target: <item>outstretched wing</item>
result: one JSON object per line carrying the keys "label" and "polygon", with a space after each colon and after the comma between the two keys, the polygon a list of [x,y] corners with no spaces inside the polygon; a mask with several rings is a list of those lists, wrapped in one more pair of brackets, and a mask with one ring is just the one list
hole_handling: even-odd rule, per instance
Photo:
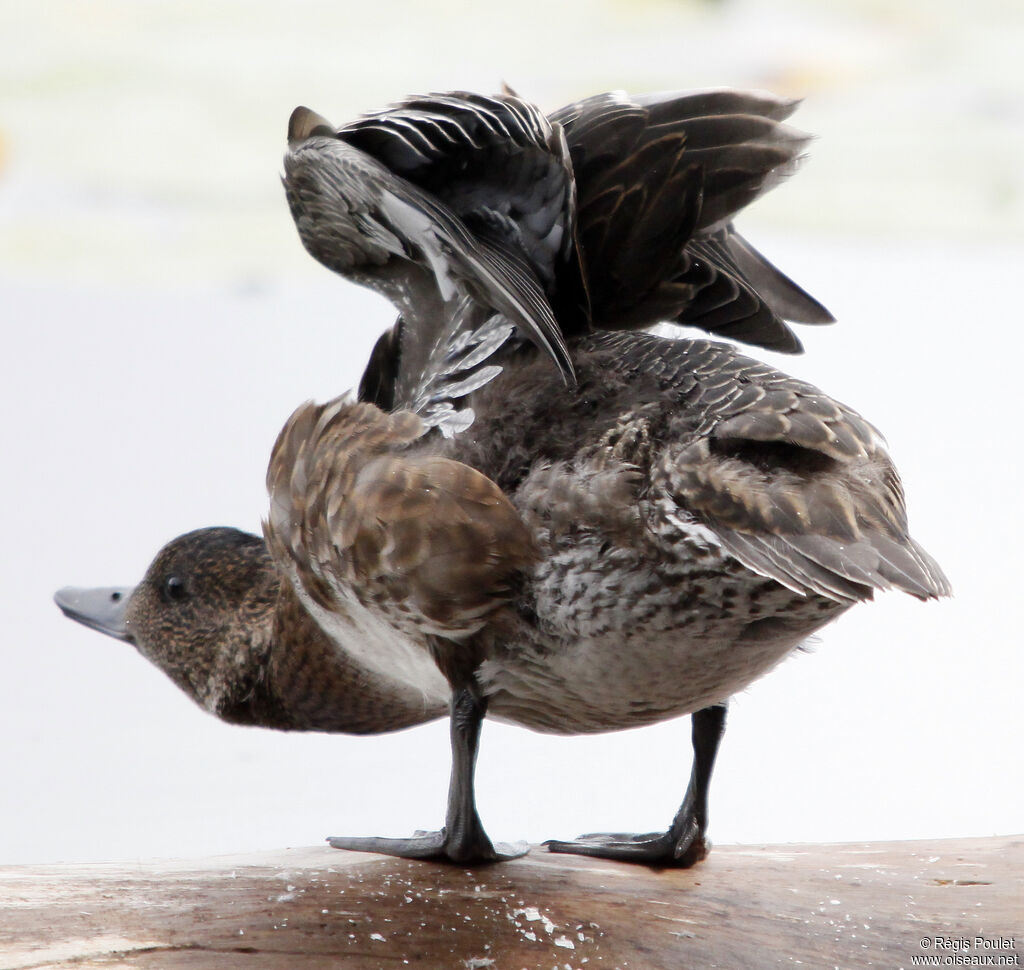
{"label": "outstretched wing", "polygon": [[725,549],[748,567],[802,593],[815,593],[840,601],[864,600],[875,589],[896,588],[923,599],[949,595],[950,587],[938,564],[910,537],[901,483],[879,432],[855,412],[811,386],[734,352],[729,346],[695,340],[682,345],[668,378],[682,394],[691,415],[699,415],[698,427],[665,454],[655,476],[657,487],[667,492],[680,510],[711,530]]}
{"label": "outstretched wing", "polygon": [[328,266],[389,296],[400,310],[401,320],[379,343],[362,382],[362,399],[412,408],[450,435],[472,420],[471,412],[456,410],[460,398],[498,373],[497,351],[517,332],[540,346],[572,382],[572,367],[564,337],[599,329],[635,329],[670,320],[776,350],[797,351],[801,345],[784,320],[826,322],[830,314],[747,243],[732,227],[732,215],[794,170],[808,138],[781,123],[797,102],[731,90],[632,97],[614,93],[583,100],[544,118],[536,108],[511,94],[489,97],[460,92],[411,98],[336,130],[307,109],[297,109],[291,121],[284,181],[299,233],[308,250]]}
{"label": "outstretched wing", "polygon": [[465,91],[409,98],[384,110],[371,113],[339,130],[337,137],[359,148],[449,208],[480,238],[493,242],[501,251],[526,261],[554,307],[561,325],[566,317],[586,317],[587,307],[575,237],[575,187],[568,149],[560,127],[551,123],[535,106],[511,94],[489,97]]}
{"label": "outstretched wing", "polygon": [[[572,382],[572,365],[549,298],[556,272],[576,254],[571,242],[572,182],[563,140],[538,112],[517,99],[442,95],[412,100],[335,131],[309,109],[297,108],[290,122],[284,181],[289,204],[304,246],[315,258],[347,277],[380,291],[395,303],[404,319],[394,377],[396,404],[420,410],[437,397],[436,386],[444,384],[449,396],[494,372],[482,370],[484,346],[492,353],[515,331],[536,343],[556,363],[566,380]],[[465,350],[474,347],[472,373],[466,373]]]}
{"label": "outstretched wing", "polygon": [[549,116],[565,130],[577,185],[578,235],[590,291],[594,327],[605,329],[637,329],[668,320],[774,350],[798,352],[802,345],[785,322],[821,323],[833,321],[827,310],[777,269],[735,232],[731,222],[736,213],[794,171],[810,138],[783,124],[799,102],[758,93],[717,90],[637,96],[609,92],[568,106]]}

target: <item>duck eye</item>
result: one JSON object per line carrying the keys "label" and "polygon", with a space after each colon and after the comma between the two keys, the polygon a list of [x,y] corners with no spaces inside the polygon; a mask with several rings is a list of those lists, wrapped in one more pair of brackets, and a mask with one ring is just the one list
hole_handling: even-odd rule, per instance
{"label": "duck eye", "polygon": [[179,576],[171,576],[165,580],[162,588],[162,592],[165,600],[170,601],[180,601],[185,597],[186,591],[184,582]]}

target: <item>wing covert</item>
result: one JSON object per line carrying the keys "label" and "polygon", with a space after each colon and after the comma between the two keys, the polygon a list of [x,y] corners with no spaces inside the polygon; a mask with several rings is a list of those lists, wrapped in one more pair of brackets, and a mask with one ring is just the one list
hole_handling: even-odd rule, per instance
{"label": "wing covert", "polygon": [[693,434],[665,450],[654,478],[679,507],[712,530],[727,550],[747,566],[801,593],[812,592],[842,601],[869,598],[875,589],[897,588],[923,599],[947,595],[951,587],[935,561],[909,536],[902,485],[879,432],[860,415],[809,385],[712,343],[696,341],[691,344],[692,360],[683,359],[674,381],[686,389],[686,399],[702,419]]}

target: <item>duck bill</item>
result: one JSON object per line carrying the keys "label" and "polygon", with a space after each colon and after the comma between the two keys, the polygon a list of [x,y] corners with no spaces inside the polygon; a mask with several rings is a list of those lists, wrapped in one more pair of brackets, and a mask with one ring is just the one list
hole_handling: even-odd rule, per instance
{"label": "duck bill", "polygon": [[132,642],[133,638],[127,630],[126,619],[127,606],[134,591],[134,587],[88,588],[65,587],[53,596],[56,603],[66,616],[90,628],[123,641]]}

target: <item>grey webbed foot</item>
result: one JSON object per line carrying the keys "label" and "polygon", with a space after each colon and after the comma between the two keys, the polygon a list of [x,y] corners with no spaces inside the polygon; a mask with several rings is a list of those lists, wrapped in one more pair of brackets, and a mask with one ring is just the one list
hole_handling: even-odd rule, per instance
{"label": "grey webbed foot", "polygon": [[590,833],[569,841],[550,840],[543,843],[551,852],[576,854],[656,866],[688,868],[705,858],[711,846],[694,818],[684,821],[681,833],[677,835],[675,825],[665,833],[634,834],[628,833]]}
{"label": "grey webbed foot", "polygon": [[696,712],[692,715],[692,738],[694,758],[689,784],[682,804],[667,832],[641,834],[619,833],[591,833],[569,841],[550,840],[543,843],[551,852],[575,854],[657,866],[687,868],[704,859],[710,850],[710,843],[706,837],[707,823],[707,796],[716,753],[724,730],[726,705],[715,705]]}
{"label": "grey webbed foot", "polygon": [[483,831],[471,838],[449,839],[446,829],[434,832],[419,832],[408,838],[348,837],[330,837],[327,841],[334,848],[376,853],[405,858],[441,861],[463,865],[482,864],[490,862],[504,861],[525,855],[529,848],[526,842],[493,844]]}

